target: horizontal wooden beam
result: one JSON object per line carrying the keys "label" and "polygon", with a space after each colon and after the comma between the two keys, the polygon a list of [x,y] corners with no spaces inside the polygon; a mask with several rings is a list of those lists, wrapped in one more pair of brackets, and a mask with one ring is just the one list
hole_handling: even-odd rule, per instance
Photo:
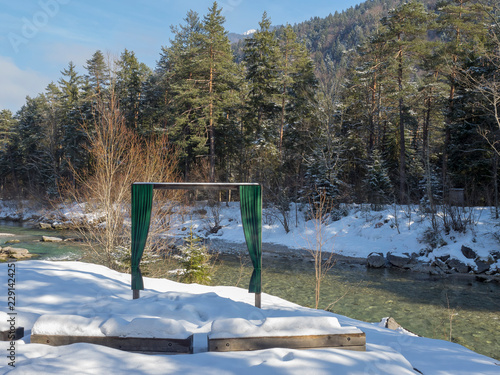
{"label": "horizontal wooden beam", "polygon": [[24,327],[16,327],[14,331],[8,330],[0,331],[0,341],[12,341],[22,339],[24,336]]}
{"label": "horizontal wooden beam", "polygon": [[237,190],[241,186],[258,186],[261,184],[255,183],[165,183],[135,182],[134,185],[139,184],[152,184],[154,189],[161,189],[184,190]]}
{"label": "horizontal wooden beam", "polygon": [[336,334],[324,335],[288,336],[251,337],[231,338],[208,338],[209,351],[225,352],[230,351],[240,351],[259,350],[273,348],[306,349],[317,348],[326,348],[345,349],[359,351],[366,351],[366,340],[365,333],[359,333]]}
{"label": "horizontal wooden beam", "polygon": [[68,345],[76,343],[87,343],[101,345],[125,351],[147,353],[151,354],[156,353],[169,354],[167,353],[178,354],[189,354],[193,353],[193,337],[192,335],[185,339],[148,338],[131,337],[97,336],[75,336],[53,335],[44,335],[32,334],[30,342],[55,346]]}

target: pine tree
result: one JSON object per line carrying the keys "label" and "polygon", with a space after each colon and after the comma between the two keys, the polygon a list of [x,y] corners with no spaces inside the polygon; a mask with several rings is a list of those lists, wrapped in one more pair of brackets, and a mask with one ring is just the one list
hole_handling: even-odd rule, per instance
{"label": "pine tree", "polygon": [[82,100],[82,78],[77,72],[74,64],[70,62],[67,69],[65,69],[61,72],[62,76],[58,82],[59,84],[58,90],[60,96],[58,101],[60,106],[57,118],[60,127],[62,155],[61,159],[63,162],[61,169],[61,174],[74,184],[76,183],[73,168],[79,169],[85,166],[87,159],[87,154],[83,146],[86,139],[85,135],[81,127],[83,119],[80,109],[80,105]]}
{"label": "pine tree", "polygon": [[370,202],[374,205],[375,209],[381,209],[381,206],[391,202],[393,198],[393,187],[386,167],[385,166],[379,150],[376,149],[373,151],[371,163],[367,166],[367,174],[365,180],[366,189],[367,189]]}
{"label": "pine tree", "polygon": [[201,22],[195,12],[189,12],[186,18],[186,25],[174,28],[175,38],[170,49],[164,49],[164,53],[160,62],[162,71],[174,98],[172,124],[169,128],[172,132],[175,142],[183,149],[187,176],[190,166],[196,157],[208,155],[209,167],[208,179],[213,182],[216,180],[217,155],[230,159],[231,155],[221,155],[217,150],[217,146],[235,141],[230,137],[237,133],[231,126],[235,124],[235,119],[231,117],[232,109],[238,105],[237,91],[240,71],[234,62],[227,33],[223,25],[225,20],[215,1]]}
{"label": "pine tree", "polygon": [[430,20],[429,16],[423,5],[414,1],[402,5],[395,10],[390,12],[388,17],[385,17],[381,23],[387,28],[382,35],[392,46],[389,52],[393,59],[392,64],[393,64],[398,85],[397,89],[398,103],[398,110],[399,114],[398,118],[399,148],[399,197],[400,201],[404,201],[407,194],[406,145],[406,136],[407,122],[411,117],[409,114],[407,100],[408,90],[412,87],[407,84],[408,76],[410,72],[409,65],[411,58],[417,58],[426,52],[425,44],[427,33],[427,25]]}
{"label": "pine tree", "polygon": [[[228,109],[238,103],[234,102],[237,97],[232,94],[237,90],[239,70],[234,62],[229,40],[223,25],[225,19],[221,14],[222,10],[215,1],[204,19],[202,27],[202,31],[199,35],[199,56],[198,63],[205,77],[205,87],[201,92],[204,97],[201,103],[203,107],[203,117],[206,118],[209,141],[209,149],[210,171],[209,178],[211,182],[215,182],[216,152],[215,148],[216,142],[216,129],[228,119],[229,115]],[[231,138],[225,141],[232,142]]]}
{"label": "pine tree", "polygon": [[144,64],[139,62],[136,57],[134,52],[125,49],[117,63],[118,68],[116,82],[116,91],[120,101],[120,107],[126,119],[127,126],[131,129],[135,129],[138,133],[146,133],[152,129],[144,129],[140,121],[143,85],[151,73],[150,69]]}
{"label": "pine tree", "polygon": [[246,76],[249,86],[249,92],[247,112],[245,118],[246,132],[250,134],[252,141],[257,142],[264,147],[272,145],[277,146],[279,142],[279,133],[276,128],[275,124],[280,112],[279,108],[276,104],[277,97],[280,93],[279,86],[279,69],[280,65],[279,60],[279,47],[273,31],[271,29],[271,22],[265,11],[259,24],[260,29],[252,35],[252,37],[245,40],[244,53],[243,61],[247,70]]}
{"label": "pine tree", "polygon": [[92,55],[91,59],[87,60],[85,68],[87,70],[87,74],[85,77],[89,84],[92,94],[99,96],[107,89],[110,83],[110,75],[109,68],[105,60],[103,53],[99,49]]}
{"label": "pine tree", "polygon": [[16,125],[16,121],[13,117],[11,110],[1,110],[0,113],[0,151],[4,150],[8,141],[10,135],[13,130],[14,126]]}
{"label": "pine tree", "polygon": [[170,138],[180,151],[181,164],[184,170],[184,178],[188,179],[191,166],[199,156],[207,154],[205,130],[198,122],[195,113],[195,107],[193,101],[197,94],[192,88],[189,79],[196,77],[195,64],[198,47],[195,42],[197,36],[201,31],[201,22],[197,13],[189,10],[183,24],[178,26],[170,26],[174,37],[169,48],[163,47],[161,56],[157,68],[158,82],[160,86],[159,100],[162,104],[159,116],[163,126],[168,132]]}
{"label": "pine tree", "polygon": [[28,97],[26,103],[20,110],[17,115],[18,121],[18,125],[15,129],[14,143],[11,150],[19,159],[11,159],[14,174],[19,180],[22,186],[26,188],[25,192],[29,192],[35,194],[44,194],[47,187],[51,181],[50,161],[47,157],[47,151],[45,143],[46,137],[45,126],[46,100],[43,95],[39,95],[32,99]]}
{"label": "pine tree", "polygon": [[460,72],[468,61],[482,51],[486,36],[485,21],[485,14],[480,4],[473,0],[445,0],[437,4],[438,18],[438,30],[444,42],[440,53],[443,58],[439,72],[445,76],[449,87],[448,103],[446,113],[446,121],[444,131],[444,149],[442,165],[443,182],[445,197],[450,186],[448,173],[451,142],[451,137],[456,119],[461,117],[455,105],[456,93]]}
{"label": "pine tree", "polygon": [[180,273],[180,281],[186,283],[210,284],[211,276],[210,256],[205,245],[201,244],[201,239],[193,234],[192,228],[190,228],[189,235],[184,240],[184,245],[179,248],[181,255],[179,257],[182,269]]}

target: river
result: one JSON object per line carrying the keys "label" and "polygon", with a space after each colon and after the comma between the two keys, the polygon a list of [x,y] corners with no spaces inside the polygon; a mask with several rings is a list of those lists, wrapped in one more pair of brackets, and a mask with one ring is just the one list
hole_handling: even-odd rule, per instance
{"label": "river", "polygon": [[[440,277],[391,269],[368,269],[359,263],[340,260],[328,273],[321,285],[320,308],[326,308],[335,313],[370,322],[379,322],[382,318],[391,316],[405,328],[418,335],[456,342],[484,355],[500,360],[500,285],[494,282],[486,283],[476,281],[474,277],[469,275]],[[264,243],[263,276],[263,291],[304,306],[314,307],[314,287],[315,283],[313,263],[307,258],[299,255],[292,257],[282,249],[268,252]],[[72,242],[46,243],[39,241],[42,235],[57,236],[57,232],[49,232],[5,223],[0,223],[0,233],[12,233],[11,237],[0,236],[0,247],[9,239],[19,239],[20,243],[11,246],[26,248],[32,252],[40,255],[38,259],[80,259],[80,244]],[[241,251],[244,245],[224,244],[225,252],[218,257],[212,281],[214,285],[228,285],[247,288],[252,268],[248,256]],[[64,237],[73,237],[71,233],[59,232]],[[227,248],[234,248],[234,254],[228,254]]]}

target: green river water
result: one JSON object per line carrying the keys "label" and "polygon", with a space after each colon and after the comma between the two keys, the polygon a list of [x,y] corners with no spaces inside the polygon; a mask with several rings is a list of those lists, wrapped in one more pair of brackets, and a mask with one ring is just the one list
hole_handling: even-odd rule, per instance
{"label": "green river water", "polygon": [[[320,308],[327,308],[336,313],[369,322],[379,322],[382,318],[391,316],[405,328],[419,335],[456,342],[477,352],[500,360],[500,284],[494,282],[488,283],[477,282],[473,276],[449,277],[438,277],[390,269],[367,269],[364,265],[340,263],[331,269],[321,285]],[[299,258],[292,260],[280,258],[265,257],[263,263],[263,291],[304,306],[314,307],[314,269],[312,263]],[[49,232],[0,222],[0,233],[13,233],[13,237],[0,237],[0,247],[9,239],[18,239],[22,242],[11,246],[27,248],[32,252],[40,255],[39,259],[62,259],[75,260],[80,257],[79,244],[71,242],[47,243],[39,241],[42,235],[72,237],[71,233]],[[213,285],[229,285],[247,288],[252,269],[248,257],[242,256],[220,255],[213,278]]]}

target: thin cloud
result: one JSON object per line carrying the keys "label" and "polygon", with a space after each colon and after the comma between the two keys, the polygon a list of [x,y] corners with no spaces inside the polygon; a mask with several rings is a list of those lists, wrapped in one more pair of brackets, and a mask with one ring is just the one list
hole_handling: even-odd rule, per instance
{"label": "thin cloud", "polygon": [[26,96],[30,96],[33,97],[44,91],[49,82],[50,82],[48,78],[32,70],[23,70],[14,64],[10,58],[4,56],[0,56],[0,80],[2,89],[0,91],[0,109],[9,109],[14,113],[18,111],[26,101]]}

